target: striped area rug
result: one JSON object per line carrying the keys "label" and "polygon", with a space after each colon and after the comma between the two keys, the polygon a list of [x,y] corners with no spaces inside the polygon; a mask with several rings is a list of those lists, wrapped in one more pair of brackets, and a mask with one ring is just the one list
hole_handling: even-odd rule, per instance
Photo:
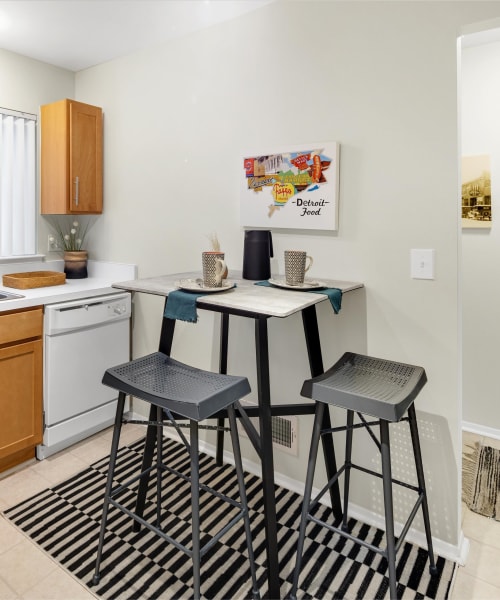
{"label": "striped area rug", "polygon": [[[124,600],[181,599],[191,597],[191,568],[189,559],[183,552],[160,540],[148,530],[133,532],[130,518],[111,507],[99,585],[92,587],[92,580],[108,462],[106,457],[69,479],[5,511],[5,516],[102,600]],[[389,590],[385,561],[377,554],[316,526],[309,525],[306,552],[300,579],[299,598],[375,599],[384,597]],[[244,535],[238,524],[224,536],[202,561],[202,593],[204,598],[229,599],[250,598],[250,580]],[[397,571],[399,584],[398,597],[447,599],[455,563],[437,558],[438,575],[430,577],[428,569],[428,559],[425,551],[407,543],[399,550]],[[282,579],[281,594],[285,598],[291,586],[302,497],[276,485],[280,571]],[[190,495],[187,483],[165,477],[162,522],[170,534],[186,543],[190,535]],[[266,597],[264,520],[260,478],[246,474],[256,564],[261,596]],[[238,498],[236,480],[231,465],[218,467],[212,457],[202,454],[200,460],[200,479],[226,495]],[[210,494],[201,494],[202,536],[214,533],[232,509]],[[122,481],[139,471],[144,439],[120,450],[116,477]],[[188,472],[189,459],[182,445],[170,439],[165,439],[165,455],[175,468]],[[384,543],[384,534],[376,528],[351,520],[350,525],[354,534],[376,544]],[[145,517],[153,519],[155,488],[151,486]],[[132,488],[121,500],[132,509],[134,505],[135,492]],[[324,519],[329,511],[320,505],[318,515]]]}

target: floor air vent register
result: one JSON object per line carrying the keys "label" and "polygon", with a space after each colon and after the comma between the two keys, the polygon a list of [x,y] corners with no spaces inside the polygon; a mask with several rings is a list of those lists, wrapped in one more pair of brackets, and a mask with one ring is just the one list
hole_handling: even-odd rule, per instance
{"label": "floor air vent register", "polygon": [[[274,448],[296,456],[298,455],[298,418],[295,416],[288,416],[284,417],[278,416],[272,416],[272,436]],[[252,417],[251,421],[259,432],[259,423],[258,418]],[[243,427],[239,424],[239,431],[241,436],[248,437]]]}

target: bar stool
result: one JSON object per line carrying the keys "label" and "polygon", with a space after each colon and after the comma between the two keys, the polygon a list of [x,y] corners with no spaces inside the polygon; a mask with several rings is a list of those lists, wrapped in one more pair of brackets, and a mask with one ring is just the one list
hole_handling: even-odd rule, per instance
{"label": "bar stool", "polygon": [[[238,400],[250,392],[248,378],[219,374],[200,370],[179,362],[160,352],[149,355],[109,369],[105,372],[102,383],[119,391],[110,458],[93,584],[97,585],[100,580],[100,568],[109,507],[114,506],[134,519],[134,525],[142,525],[187,554],[192,559],[194,598],[200,598],[200,573],[201,559],[212,546],[239,520],[243,518],[252,580],[252,594],[255,599],[259,597],[256,575],[238,432],[236,422],[235,407],[240,408]],[[156,407],[157,442],[156,463],[136,476],[113,488],[113,481],[126,394],[140,398]],[[240,498],[238,502],[201,483],[199,476],[199,421],[206,419],[221,409],[227,409]],[[190,482],[192,530],[190,547],[179,542],[161,528],[161,481],[164,471]],[[218,530],[216,534],[201,548],[199,494],[200,488],[235,507],[239,512]],[[153,471],[156,473],[156,524],[151,523],[125,506],[127,493],[123,503],[118,498],[122,492],[129,490],[131,485]],[[164,417],[174,426],[190,456],[190,476],[184,474],[166,465],[162,455],[162,429]],[[184,435],[176,419],[189,419],[189,441]]]}
{"label": "bar stool", "polygon": [[[397,598],[396,555],[419,508],[422,509],[431,574],[437,574],[433,550],[426,490],[414,401],[427,380],[424,368],[347,352],[326,373],[304,382],[301,394],[316,401],[316,409],[306,479],[297,551],[297,558],[290,598],[296,598],[307,523],[311,521],[332,531],[385,557],[388,563],[390,595],[391,599]],[[350,478],[352,468],[382,478],[385,517],[386,549],[377,547],[351,535],[348,530],[348,507]],[[324,410],[327,404],[347,409],[347,425],[333,428],[329,432],[346,431],[345,462],[315,498],[311,501],[312,488],[319,441],[322,434],[321,425]],[[392,478],[391,465],[389,423],[409,421],[417,477],[418,487]],[[340,528],[318,519],[311,512],[323,495],[344,474],[344,499],[342,524]],[[365,428],[381,453],[382,474],[351,462],[353,435],[353,429]],[[395,537],[394,528],[392,483],[412,490],[418,494],[417,500],[397,541]],[[372,424],[380,427],[380,442],[372,429]],[[368,422],[363,415],[377,418],[377,420]],[[355,411],[361,423],[354,424]]]}

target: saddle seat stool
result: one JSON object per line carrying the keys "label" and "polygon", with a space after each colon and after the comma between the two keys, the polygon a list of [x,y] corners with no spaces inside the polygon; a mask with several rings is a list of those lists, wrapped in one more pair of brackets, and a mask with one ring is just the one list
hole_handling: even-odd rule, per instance
{"label": "saddle seat stool", "polygon": [[[304,382],[301,394],[316,401],[316,409],[306,479],[297,550],[297,557],[290,598],[296,598],[303,554],[306,526],[311,521],[375,552],[386,558],[388,565],[390,598],[397,599],[396,555],[419,508],[422,510],[431,575],[437,572],[433,551],[428,505],[414,401],[427,380],[425,370],[420,367],[348,352],[325,373]],[[351,473],[354,469],[382,479],[385,520],[386,548],[379,548],[349,534],[348,523],[349,490]],[[339,432],[346,431],[344,463],[317,496],[311,501],[314,474],[319,442],[322,434]],[[392,478],[389,424],[408,420],[410,431],[418,485],[414,486]],[[342,474],[344,478],[343,516],[340,528],[317,518],[311,513],[321,498],[337,481]],[[381,453],[381,474],[352,462],[353,431],[360,428],[366,429]],[[400,485],[417,492],[417,500],[397,541],[394,530],[393,498],[392,484]],[[329,405],[340,407],[347,411],[346,425],[332,428],[328,432],[320,430],[324,411]],[[372,429],[375,424],[380,432],[379,440]],[[375,421],[368,422],[364,415],[375,417]],[[355,412],[361,422],[354,424]]]}
{"label": "saddle seat stool", "polygon": [[[230,528],[243,518],[252,584],[251,594],[253,598],[259,598],[241,456],[235,411],[235,407],[240,409],[239,400],[250,392],[248,378],[209,372],[183,364],[160,352],[157,352],[109,369],[104,374],[103,383],[119,392],[112,442],[109,467],[93,584],[98,585],[101,576],[100,571],[109,507],[113,506],[130,516],[134,521],[135,529],[144,526],[188,555],[192,559],[194,599],[200,599],[200,571],[201,559]],[[117,486],[114,477],[126,394],[140,398],[156,408],[156,463],[145,469],[135,476]],[[199,422],[210,417],[222,409],[227,409],[239,492],[239,502],[200,482],[199,465]],[[189,547],[174,538],[161,527],[161,481],[165,471],[174,476],[190,481],[191,503],[191,538]],[[221,522],[219,530],[202,547],[200,531],[200,488],[235,507],[238,512],[225,523]],[[137,496],[135,512],[125,506],[127,493],[122,503],[119,495],[140,479],[150,477],[151,472],[156,472],[156,523],[148,522],[143,515],[143,501]],[[176,429],[190,457],[190,477],[170,467],[162,455],[163,419],[168,420]],[[176,419],[189,420],[189,441],[177,423]]]}

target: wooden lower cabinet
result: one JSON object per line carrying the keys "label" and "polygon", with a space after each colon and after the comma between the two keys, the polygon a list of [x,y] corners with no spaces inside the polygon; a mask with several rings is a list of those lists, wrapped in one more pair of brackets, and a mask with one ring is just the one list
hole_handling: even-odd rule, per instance
{"label": "wooden lower cabinet", "polygon": [[36,308],[0,314],[0,471],[4,471],[35,456],[35,447],[42,442],[43,432],[42,398],[43,350],[42,336],[43,314],[41,306]]}

